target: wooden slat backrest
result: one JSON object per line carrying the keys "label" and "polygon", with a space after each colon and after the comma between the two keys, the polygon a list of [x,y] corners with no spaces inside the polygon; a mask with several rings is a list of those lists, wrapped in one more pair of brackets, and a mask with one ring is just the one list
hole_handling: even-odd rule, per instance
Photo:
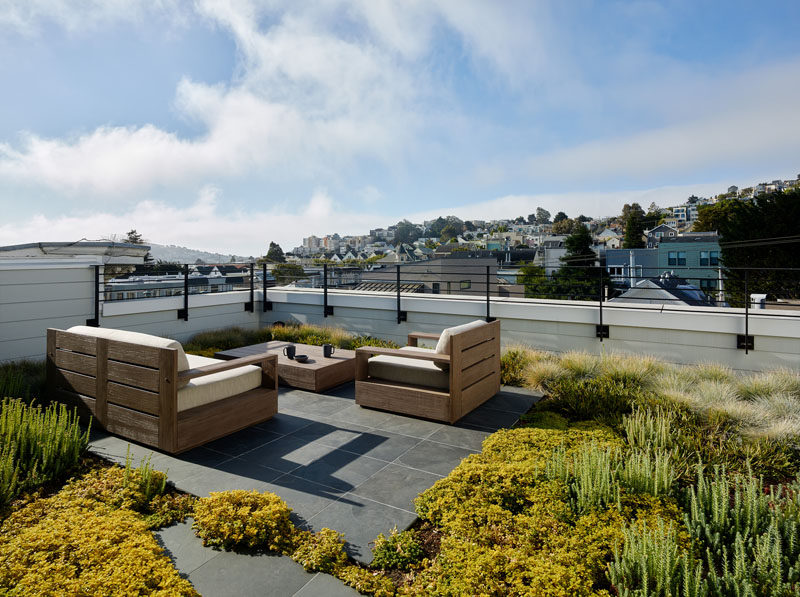
{"label": "wooden slat backrest", "polygon": [[451,354],[450,389],[453,420],[459,418],[474,408],[473,397],[479,387],[482,391],[488,384],[499,388],[500,358],[500,321],[495,321],[451,336],[450,342]]}
{"label": "wooden slat backrest", "polygon": [[[154,415],[159,415],[168,394],[173,405],[175,401],[175,381],[177,373],[177,350],[140,345],[51,329],[48,333],[48,385],[54,389],[61,388],[96,399],[95,414],[101,424],[106,425],[108,403]],[[172,411],[175,406],[170,406],[167,410]],[[168,418],[176,419],[167,412]]]}

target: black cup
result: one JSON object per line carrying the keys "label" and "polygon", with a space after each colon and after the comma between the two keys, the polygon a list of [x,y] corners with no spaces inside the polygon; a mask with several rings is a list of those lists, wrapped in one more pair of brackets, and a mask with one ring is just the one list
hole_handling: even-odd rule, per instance
{"label": "black cup", "polygon": [[295,356],[296,352],[296,347],[293,345],[289,345],[284,348],[283,353],[286,356],[290,359],[293,360]]}
{"label": "black cup", "polygon": [[330,344],[323,344],[323,355],[325,358],[329,358],[334,354],[335,350],[334,346]]}

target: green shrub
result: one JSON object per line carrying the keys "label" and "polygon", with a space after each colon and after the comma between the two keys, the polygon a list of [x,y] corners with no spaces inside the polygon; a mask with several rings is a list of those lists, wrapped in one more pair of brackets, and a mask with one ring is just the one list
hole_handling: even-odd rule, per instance
{"label": "green shrub", "polygon": [[635,449],[626,454],[618,471],[618,479],[625,489],[633,492],[650,494],[657,497],[671,494],[678,475],[673,466],[670,454],[664,450],[645,450]]}
{"label": "green shrub", "polygon": [[398,532],[395,526],[388,538],[382,534],[378,535],[375,541],[373,551],[373,560],[371,564],[372,568],[408,570],[413,565],[421,561],[424,556],[424,552],[419,542],[416,532],[412,530]]}
{"label": "green shrub", "polygon": [[501,383],[505,385],[514,386],[524,386],[526,381],[526,369],[531,361],[524,349],[520,348],[508,348],[501,356]]}
{"label": "green shrub", "polygon": [[328,528],[323,528],[317,533],[303,532],[299,539],[299,545],[291,556],[293,560],[301,564],[307,572],[321,572],[334,575],[348,563],[348,559],[344,549],[344,540],[342,534]]}
{"label": "green shrub", "polygon": [[7,517],[0,528],[0,595],[130,595],[148,594],[197,595],[187,580],[182,579],[148,529],[147,524],[138,513],[126,508],[114,508],[103,501],[92,499],[92,495],[107,494],[102,485],[123,485],[123,470],[118,467],[103,467],[118,474],[111,480],[99,474],[87,479],[82,476],[71,481],[64,489],[48,498],[33,498]]}
{"label": "green shrub", "polygon": [[19,398],[27,402],[34,398],[45,399],[46,368],[44,361],[17,361],[9,363],[0,364],[0,397]]}
{"label": "green shrub", "polygon": [[583,420],[595,418],[616,421],[621,415],[631,412],[633,406],[642,400],[642,388],[606,376],[581,378],[575,377],[559,377],[544,385],[549,398],[541,402],[542,408],[562,413],[573,420]]}
{"label": "green shrub", "polygon": [[256,330],[248,330],[237,327],[225,328],[225,329],[202,332],[192,337],[184,346],[185,351],[194,354],[213,357],[214,352],[236,348],[244,346],[266,342],[272,339],[272,328],[263,328]]}
{"label": "green shrub", "polygon": [[614,561],[609,564],[608,577],[620,597],[650,596],[655,597],[701,597],[707,594],[708,588],[707,583],[702,574],[702,566],[695,562],[687,551],[679,546],[676,526],[659,519],[655,526],[635,522],[624,529],[624,537],[622,548],[615,548]]}
{"label": "green shrub", "polygon": [[291,548],[295,540],[295,530],[289,518],[291,510],[277,495],[268,492],[260,493],[256,491],[233,490],[222,492],[212,492],[208,497],[198,499],[194,509],[194,528],[197,535],[203,539],[204,544],[227,549],[241,549],[279,551]]}
{"label": "green shrub", "polygon": [[88,446],[89,430],[81,430],[76,412],[70,412],[65,405],[53,404],[44,409],[38,406],[29,406],[20,400],[4,398],[0,407],[0,482],[4,483],[0,489],[0,496],[6,499],[0,503],[0,509],[20,492],[51,482],[63,479],[69,471],[73,469]]}
{"label": "green shrub", "polygon": [[371,571],[356,565],[350,565],[343,568],[338,572],[337,577],[347,585],[352,587],[360,593],[377,597],[391,597],[396,594],[395,585],[390,579],[386,577],[382,571]]}

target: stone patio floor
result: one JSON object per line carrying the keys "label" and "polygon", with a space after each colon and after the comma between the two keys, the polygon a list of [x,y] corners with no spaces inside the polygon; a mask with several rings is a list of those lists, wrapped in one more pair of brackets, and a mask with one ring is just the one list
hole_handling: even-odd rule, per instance
{"label": "stone patio floor", "polygon": [[[370,543],[380,533],[388,534],[393,527],[403,530],[415,521],[414,498],[448,473],[466,456],[480,450],[482,441],[497,429],[513,425],[539,398],[539,393],[508,387],[453,426],[364,408],[354,404],[354,383],[349,383],[322,394],[281,387],[279,394],[279,412],[273,419],[174,457],[101,432],[93,434],[90,449],[98,455],[123,463],[129,446],[135,464],[152,453],[151,466],[165,472],[178,489],[200,496],[229,489],[252,489],[277,493],[293,510],[292,518],[299,526],[316,532],[326,526],[345,534],[347,552],[356,560],[368,564],[372,557]],[[332,576],[307,573],[287,556],[245,555],[205,548],[186,522],[160,531],[158,537],[181,574],[188,578],[202,595],[323,595],[332,597],[357,594]]]}

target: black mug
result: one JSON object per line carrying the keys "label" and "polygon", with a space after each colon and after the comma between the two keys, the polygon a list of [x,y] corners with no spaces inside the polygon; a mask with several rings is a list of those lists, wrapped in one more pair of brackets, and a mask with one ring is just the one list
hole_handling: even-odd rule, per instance
{"label": "black mug", "polygon": [[329,358],[334,354],[335,350],[334,346],[330,344],[323,344],[323,355],[325,358]]}
{"label": "black mug", "polygon": [[283,353],[286,356],[291,360],[293,360],[295,356],[296,352],[296,347],[293,345],[289,345],[284,348]]}

